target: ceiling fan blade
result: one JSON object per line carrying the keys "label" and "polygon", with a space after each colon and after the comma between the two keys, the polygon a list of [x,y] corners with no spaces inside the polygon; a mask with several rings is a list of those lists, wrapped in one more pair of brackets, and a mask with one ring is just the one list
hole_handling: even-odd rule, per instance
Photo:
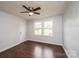
{"label": "ceiling fan blade", "polygon": [[42,8],[38,7],[34,9],[32,10],[35,11],[36,11],[41,9]]}
{"label": "ceiling fan blade", "polygon": [[22,12],[19,13],[29,13],[26,11]]}
{"label": "ceiling fan blade", "polygon": [[24,5],[22,5],[23,7],[29,11],[32,11]]}
{"label": "ceiling fan blade", "polygon": [[36,12],[32,12],[35,14],[41,15],[39,14],[41,13]]}

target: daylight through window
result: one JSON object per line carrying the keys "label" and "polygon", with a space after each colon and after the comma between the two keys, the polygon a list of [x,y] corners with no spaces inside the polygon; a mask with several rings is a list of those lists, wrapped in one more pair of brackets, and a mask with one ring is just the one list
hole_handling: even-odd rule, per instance
{"label": "daylight through window", "polygon": [[44,21],[40,22],[35,22],[34,25],[34,35],[40,35],[49,36],[53,36],[53,27],[52,29],[53,26],[53,22],[51,21]]}

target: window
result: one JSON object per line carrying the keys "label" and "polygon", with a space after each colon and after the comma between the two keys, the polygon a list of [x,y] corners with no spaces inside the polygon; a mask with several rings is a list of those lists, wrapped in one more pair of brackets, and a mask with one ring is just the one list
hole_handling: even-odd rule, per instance
{"label": "window", "polygon": [[40,22],[35,22],[34,25],[34,34],[37,35],[41,35],[48,36],[52,36],[53,34],[53,27],[52,29],[53,25],[53,22],[51,21],[44,21]]}
{"label": "window", "polygon": [[45,21],[43,25],[44,25],[43,28],[44,26],[43,31],[43,35],[52,36],[52,21]]}
{"label": "window", "polygon": [[34,34],[37,35],[42,35],[42,23],[40,22],[35,22],[34,27]]}

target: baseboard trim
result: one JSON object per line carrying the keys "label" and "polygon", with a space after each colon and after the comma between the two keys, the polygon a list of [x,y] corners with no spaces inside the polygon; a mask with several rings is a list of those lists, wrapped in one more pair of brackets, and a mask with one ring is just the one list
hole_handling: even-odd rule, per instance
{"label": "baseboard trim", "polygon": [[[1,52],[5,51],[11,48],[14,47],[26,41],[19,42],[11,46],[10,46],[1,50],[0,50],[0,54]],[[27,40],[26,40],[27,41]]]}
{"label": "baseboard trim", "polygon": [[27,41],[32,41],[44,43],[54,45],[62,46],[64,45],[53,43],[47,42],[35,40],[28,39]]}
{"label": "baseboard trim", "polygon": [[68,57],[69,59],[70,57],[70,56],[68,52],[65,48],[65,47],[62,46],[65,52]]}
{"label": "baseboard trim", "polygon": [[[41,41],[28,39],[27,40],[20,42],[17,43],[13,45],[8,47],[1,50],[0,51],[1,52],[5,51],[6,50],[16,46],[26,41],[34,41],[44,43],[51,44],[55,45],[62,46],[62,45],[54,43],[52,43]],[[64,50],[66,49],[64,48],[63,48]]]}

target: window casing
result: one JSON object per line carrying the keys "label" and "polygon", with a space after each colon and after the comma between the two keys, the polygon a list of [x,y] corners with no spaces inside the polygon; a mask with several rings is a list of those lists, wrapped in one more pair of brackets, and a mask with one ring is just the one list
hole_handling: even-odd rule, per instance
{"label": "window casing", "polygon": [[34,35],[38,35],[47,36],[53,36],[53,21],[40,21],[38,22],[34,22]]}

